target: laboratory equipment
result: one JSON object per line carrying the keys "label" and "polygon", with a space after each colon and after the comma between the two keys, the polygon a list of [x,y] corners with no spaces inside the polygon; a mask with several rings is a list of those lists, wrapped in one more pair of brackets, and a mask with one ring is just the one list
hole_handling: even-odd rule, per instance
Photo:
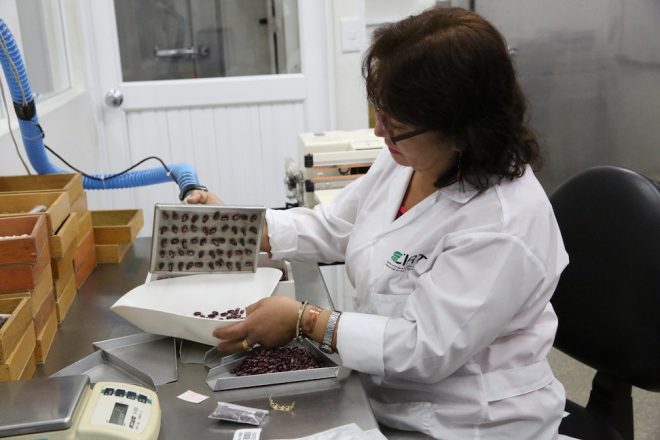
{"label": "laboratory equipment", "polygon": [[373,133],[373,128],[349,131],[332,131],[309,133],[300,133],[299,138],[299,151],[303,169],[297,169],[291,160],[287,161],[285,183],[287,187],[287,205],[312,207],[319,203],[328,202],[344,187],[354,180],[365,174],[380,152],[385,145],[384,140]]}
{"label": "laboratory equipment", "polygon": [[44,378],[12,382],[0,383],[0,393],[3,397],[0,401],[0,437],[8,437],[12,439],[34,439],[36,433],[41,438],[52,440],[74,439],[85,440],[157,439],[160,430],[161,414],[158,397],[153,391],[136,385],[118,382],[100,382],[91,387],[88,376],[79,375],[51,378]]}

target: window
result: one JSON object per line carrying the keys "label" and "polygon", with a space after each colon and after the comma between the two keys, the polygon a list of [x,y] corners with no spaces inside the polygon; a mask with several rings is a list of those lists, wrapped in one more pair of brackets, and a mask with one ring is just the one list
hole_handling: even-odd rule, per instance
{"label": "window", "polygon": [[70,87],[70,80],[64,35],[61,6],[59,0],[17,0],[15,4],[17,9],[19,29],[13,29],[11,23],[7,23],[16,38],[22,41],[22,53],[32,91],[38,101],[63,91]]}

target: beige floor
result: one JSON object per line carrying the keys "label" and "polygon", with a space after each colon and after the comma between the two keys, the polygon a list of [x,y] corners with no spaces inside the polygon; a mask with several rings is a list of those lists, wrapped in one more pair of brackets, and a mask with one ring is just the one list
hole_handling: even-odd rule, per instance
{"label": "beige floor", "polygon": [[[581,405],[586,405],[588,399],[595,370],[577,361],[557,350],[553,349],[550,354],[549,359],[555,375],[564,385],[568,398]],[[660,394],[634,388],[633,393],[635,440],[660,440]]]}

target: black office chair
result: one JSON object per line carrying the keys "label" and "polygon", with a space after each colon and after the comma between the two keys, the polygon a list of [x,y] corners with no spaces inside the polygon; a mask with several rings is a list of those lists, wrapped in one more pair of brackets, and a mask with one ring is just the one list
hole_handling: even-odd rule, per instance
{"label": "black office chair", "polygon": [[633,422],[632,385],[651,391],[660,391],[660,187],[648,178],[629,170],[608,165],[587,170],[570,179],[556,190],[550,197],[570,260],[551,301],[559,318],[555,347],[579,361],[597,370],[586,409],[568,400],[565,409],[570,414],[562,422],[559,433],[585,440],[634,439]]}

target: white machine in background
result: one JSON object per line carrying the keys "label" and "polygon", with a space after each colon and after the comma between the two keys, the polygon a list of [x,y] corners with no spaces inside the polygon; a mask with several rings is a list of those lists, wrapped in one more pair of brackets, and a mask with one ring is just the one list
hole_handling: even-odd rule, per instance
{"label": "white machine in background", "polygon": [[285,183],[287,187],[287,207],[294,206],[312,207],[319,203],[330,201],[340,189],[344,187],[354,180],[365,174],[385,144],[383,139],[375,136],[371,128],[351,131],[334,131],[311,133],[303,133],[299,135],[299,150],[302,169],[298,168],[293,160],[287,158]]}
{"label": "white machine in background", "polygon": [[0,384],[0,437],[8,437],[12,439],[31,439],[66,440],[70,439],[93,440],[155,440],[160,432],[161,413],[158,398],[155,392],[137,385],[115,382],[99,382],[91,387],[89,376],[79,375],[35,379]]}

